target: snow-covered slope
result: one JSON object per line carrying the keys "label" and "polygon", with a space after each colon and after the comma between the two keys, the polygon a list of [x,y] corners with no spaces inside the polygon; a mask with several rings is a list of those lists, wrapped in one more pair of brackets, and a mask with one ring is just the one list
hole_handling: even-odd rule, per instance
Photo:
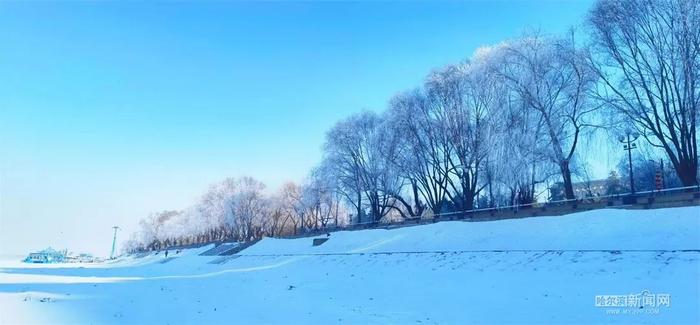
{"label": "snow-covered slope", "polygon": [[[16,265],[0,266],[0,323],[29,322],[97,323],[315,323],[385,323],[548,322],[668,322],[699,323],[700,317],[700,206],[659,210],[598,210],[562,216],[474,223],[450,222],[388,230],[370,230],[332,233],[322,246],[312,246],[312,238],[284,239],[265,239],[228,260],[215,256],[198,256],[210,246],[178,252],[172,250],[167,260],[162,253],[141,258],[126,257],[114,262],[77,268],[73,265],[47,267]],[[596,296],[639,294],[646,290],[653,294],[670,294],[670,304],[655,308],[595,307]]]}
{"label": "snow-covered slope", "polygon": [[390,230],[379,229],[356,232],[338,232],[331,235],[331,240],[321,246],[311,247],[311,239],[265,239],[241,254],[318,253],[368,252],[411,252],[473,250],[676,250],[700,248],[700,237],[697,232],[700,227],[700,210],[696,208],[680,208],[682,209],[636,210],[610,209],[584,212],[562,216],[504,220],[488,222],[443,222],[429,225]]}

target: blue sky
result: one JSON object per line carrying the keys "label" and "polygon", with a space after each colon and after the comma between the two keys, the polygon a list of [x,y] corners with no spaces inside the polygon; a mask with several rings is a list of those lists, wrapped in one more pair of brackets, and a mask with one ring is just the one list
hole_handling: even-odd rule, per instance
{"label": "blue sky", "polygon": [[477,47],[516,37],[529,28],[559,34],[582,22],[591,1],[403,2],[97,2],[0,2],[0,224],[0,254],[19,253],[49,245],[107,255],[111,242],[111,225],[123,226],[122,238],[135,229],[138,220],[153,211],[184,208],[193,204],[209,184],[230,176],[250,175],[265,182],[273,190],[286,181],[300,181],[319,159],[324,134],[337,120],[364,109],[383,110],[392,94],[419,85],[431,69],[467,58]]}

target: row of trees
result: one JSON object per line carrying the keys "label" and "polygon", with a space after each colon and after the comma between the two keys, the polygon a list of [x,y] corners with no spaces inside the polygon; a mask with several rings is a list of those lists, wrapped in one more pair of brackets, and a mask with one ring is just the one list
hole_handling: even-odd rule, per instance
{"label": "row of trees", "polygon": [[[140,246],[151,245],[174,237],[201,241],[225,239],[249,240],[266,236],[295,233],[299,229],[324,227],[331,224],[374,222],[486,207],[531,203],[547,191],[548,184],[562,184],[564,198],[574,199],[574,179],[587,175],[586,160],[580,149],[593,133],[603,134],[617,144],[617,132],[638,132],[648,148],[670,163],[681,186],[698,185],[697,123],[700,118],[700,4],[693,0],[660,1],[650,0],[599,0],[590,11],[586,23],[586,33],[579,40],[573,31],[562,37],[533,34],[477,50],[470,59],[434,70],[419,87],[398,94],[391,99],[387,109],[380,113],[368,111],[353,115],[337,123],[327,134],[321,163],[313,171],[303,186],[287,184],[277,194],[265,195],[262,184],[252,179],[227,180],[211,189],[193,210],[157,214],[142,223]],[[197,225],[194,229],[181,233],[165,230],[180,223]]]}
{"label": "row of trees", "polygon": [[302,229],[320,229],[332,224],[338,225],[347,223],[347,215],[339,199],[329,190],[327,185],[320,183],[318,178],[311,178],[302,186],[287,182],[277,193],[267,194],[263,183],[249,177],[236,178],[229,178],[211,186],[194,207],[180,211],[164,211],[155,213],[140,221],[138,229],[127,242],[124,249],[129,252],[163,249],[172,246],[190,245],[220,241],[252,241],[266,236],[273,237],[295,234]]}
{"label": "row of trees", "polygon": [[594,126],[595,113],[600,105],[589,100],[587,94],[597,81],[593,70],[587,65],[586,52],[577,48],[573,38],[557,39],[534,35],[480,50],[469,60],[437,70],[428,76],[422,87],[395,96],[384,113],[364,112],[341,121],[328,133],[323,164],[339,182],[337,188],[360,215],[365,204],[369,207],[371,221],[377,221],[394,212],[403,217],[417,217],[426,209],[435,214],[447,211],[473,209],[480,195],[487,206],[533,202],[537,185],[557,174],[564,181],[567,197],[573,198],[572,164],[580,138]]}
{"label": "row of trees", "polygon": [[696,1],[603,0],[595,4],[588,16],[586,41],[578,41],[572,32],[565,37],[551,37],[534,34],[478,50],[469,60],[441,68],[430,74],[422,86],[395,96],[383,113],[363,112],[341,121],[328,133],[322,165],[337,182],[337,189],[360,217],[368,209],[370,221],[378,221],[388,216],[415,217],[428,210],[432,213],[533,202],[545,182],[561,182],[566,199],[574,199],[573,178],[584,173],[585,162],[579,152],[582,141],[597,130],[607,129],[612,142],[616,142],[615,130],[639,133],[650,147],[660,149],[684,186],[696,185],[698,181],[697,125],[700,96],[700,4]]}
{"label": "row of trees", "polygon": [[[673,169],[664,168],[663,161],[659,160],[649,159],[643,154],[634,155],[632,167],[635,191],[640,192],[653,192],[663,188],[677,188],[682,186],[681,181]],[[628,158],[624,157],[617,165],[617,169],[611,171],[604,180],[596,180],[588,178],[584,176],[578,187],[578,199],[597,199],[601,196],[612,196],[628,194],[632,191],[629,165]],[[563,183],[556,182],[549,187],[549,200],[554,201],[565,200],[563,187]]]}

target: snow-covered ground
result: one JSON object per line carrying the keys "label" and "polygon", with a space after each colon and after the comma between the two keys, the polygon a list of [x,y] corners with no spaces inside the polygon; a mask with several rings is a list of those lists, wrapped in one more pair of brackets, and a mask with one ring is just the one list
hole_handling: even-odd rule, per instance
{"label": "snow-covered ground", "polygon": [[[700,206],[659,210],[598,210],[562,216],[475,223],[448,222],[389,230],[371,230],[333,233],[325,244],[313,248],[311,238],[290,239],[266,239],[225,261],[218,257],[197,255],[212,246],[170,253],[174,259],[165,259],[162,253],[141,258],[128,257],[102,264],[39,266],[13,262],[0,265],[0,323],[113,323],[182,324],[234,323],[335,324],[397,323],[401,324],[494,322],[541,323],[561,322],[582,323],[620,322],[651,323],[700,323]],[[595,296],[640,294],[646,290],[658,299],[644,307],[602,307]]]}

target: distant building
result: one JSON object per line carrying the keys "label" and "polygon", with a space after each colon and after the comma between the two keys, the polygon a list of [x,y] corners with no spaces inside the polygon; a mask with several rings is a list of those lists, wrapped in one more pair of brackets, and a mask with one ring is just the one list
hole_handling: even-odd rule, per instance
{"label": "distant building", "polygon": [[581,198],[601,196],[607,195],[606,194],[607,179],[602,179],[600,180],[592,180],[590,181],[573,183],[572,185],[574,192],[575,198]]}
{"label": "distant building", "polygon": [[[581,199],[606,195],[607,191],[607,182],[606,178],[601,180],[594,180],[582,182],[577,182],[572,184],[573,191],[575,199]],[[560,181],[549,188],[550,194],[550,200],[555,201],[564,200],[565,196],[564,185]]]}
{"label": "distant building", "polygon": [[59,263],[63,262],[66,258],[67,250],[60,251],[53,249],[50,247],[38,252],[33,252],[28,255],[24,261],[28,263]]}
{"label": "distant building", "polygon": [[98,262],[101,260],[100,259],[90,254],[84,253],[82,253],[78,255],[67,255],[65,258],[65,262],[70,263],[93,263]]}

